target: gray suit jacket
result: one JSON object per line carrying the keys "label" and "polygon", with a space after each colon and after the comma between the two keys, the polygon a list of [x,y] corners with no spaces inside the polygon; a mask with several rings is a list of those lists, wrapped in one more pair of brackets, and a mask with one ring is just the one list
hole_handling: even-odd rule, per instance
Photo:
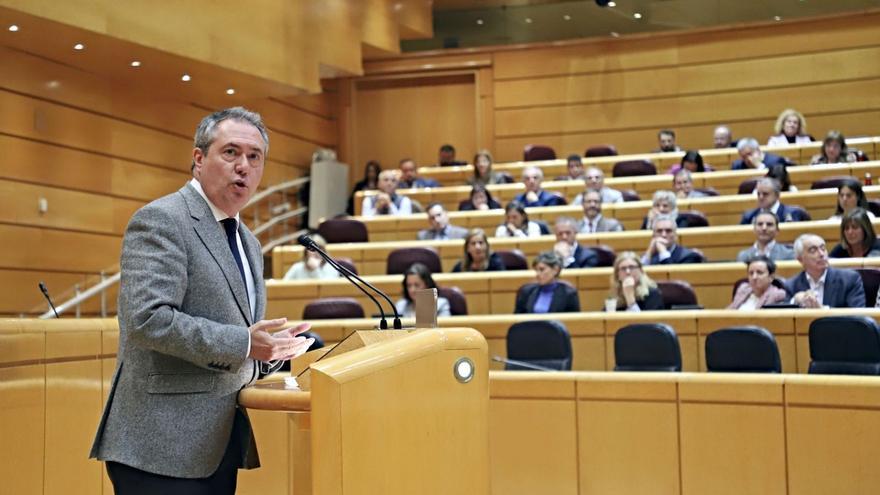
{"label": "gray suit jacket", "polygon": [[[262,257],[258,241],[242,223],[238,230],[251,267],[256,292],[255,319],[250,314],[247,291],[230,250],[223,227],[215,220],[207,203],[189,183],[179,191],[152,202],[135,213],[126,229],[121,256],[121,277],[118,302],[119,350],[111,389],[92,449],[91,457],[125,464],[145,471],[180,478],[206,478],[219,466],[232,430],[239,391],[258,377],[258,365],[247,357],[249,342],[248,326],[264,317],[265,305]],[[240,467],[252,468],[260,465],[248,421],[240,433],[243,449]]]}
{"label": "gray suit jacket", "polygon": [[[770,251],[770,259],[774,261],[789,260],[795,259],[795,254],[792,248],[777,242]],[[753,244],[752,246],[739,252],[737,256],[736,260],[740,262],[744,262],[752,256],[758,253]]]}
{"label": "gray suit jacket", "polygon": [[[624,231],[623,227],[617,219],[605,217],[603,214],[597,225],[596,232],[609,232]],[[589,228],[585,220],[582,219],[578,224],[578,233],[590,233]]]}
{"label": "gray suit jacket", "polygon": [[[467,229],[449,224],[446,228],[447,235],[449,239],[464,239],[468,233]],[[435,232],[429,229],[425,229],[417,232],[417,240],[435,240],[436,237]]]}

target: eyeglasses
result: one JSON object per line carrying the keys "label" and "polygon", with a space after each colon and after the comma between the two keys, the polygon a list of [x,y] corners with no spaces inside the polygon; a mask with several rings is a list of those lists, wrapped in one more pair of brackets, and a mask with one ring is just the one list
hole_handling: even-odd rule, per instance
{"label": "eyeglasses", "polygon": [[623,272],[629,272],[633,271],[638,270],[641,268],[637,265],[622,265],[618,267],[618,271]]}

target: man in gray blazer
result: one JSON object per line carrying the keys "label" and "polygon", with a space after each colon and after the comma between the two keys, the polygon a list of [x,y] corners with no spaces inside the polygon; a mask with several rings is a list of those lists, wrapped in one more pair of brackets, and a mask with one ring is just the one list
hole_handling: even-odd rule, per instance
{"label": "man in gray blazer", "polygon": [[737,261],[744,262],[754,256],[759,255],[764,255],[774,261],[789,260],[795,259],[794,251],[791,247],[775,242],[779,231],[779,221],[775,214],[769,211],[759,212],[753,219],[752,223],[756,241],[752,246],[739,252],[737,256]]}
{"label": "man in gray blazer", "polygon": [[268,333],[286,324],[286,319],[262,320],[265,309],[262,257],[259,242],[239,220],[239,212],[256,190],[262,175],[269,139],[259,115],[236,106],[205,117],[196,130],[192,169],[193,179],[180,190],[150,203],[134,214],[126,230],[120,262],[121,274],[118,304],[119,348],[111,390],[90,455],[104,461],[117,494],[162,493],[234,493],[238,467],[251,468],[260,465],[247,414],[237,406],[237,392],[283,361],[307,350],[311,340],[295,336],[308,328],[306,324],[272,334]]}
{"label": "man in gray blazer", "polygon": [[449,215],[441,203],[431,203],[427,209],[427,214],[430,228],[419,231],[417,234],[417,240],[439,240],[464,239],[468,233],[467,229],[449,224]]}
{"label": "man in gray blazer", "polygon": [[606,218],[601,214],[603,200],[600,192],[595,189],[587,189],[582,196],[583,219],[579,222],[577,227],[579,233],[611,232],[622,231],[623,228],[619,221],[613,218]]}

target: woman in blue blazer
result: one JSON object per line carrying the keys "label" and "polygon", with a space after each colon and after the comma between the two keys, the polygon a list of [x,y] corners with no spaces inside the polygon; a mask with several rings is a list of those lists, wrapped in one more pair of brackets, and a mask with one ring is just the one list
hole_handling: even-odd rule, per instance
{"label": "woman in blue blazer", "polygon": [[526,284],[518,290],[514,312],[518,314],[530,313],[580,312],[580,305],[577,290],[567,283],[559,280],[563,262],[561,258],[554,251],[545,251],[538,254],[532,264],[536,274],[536,283]]}

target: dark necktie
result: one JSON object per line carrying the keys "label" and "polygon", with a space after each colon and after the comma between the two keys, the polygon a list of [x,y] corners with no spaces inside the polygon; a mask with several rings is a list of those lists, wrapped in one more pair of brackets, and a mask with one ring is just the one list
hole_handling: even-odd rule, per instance
{"label": "dark necktie", "polygon": [[233,218],[227,218],[220,221],[224,228],[227,238],[229,247],[237,265],[244,285],[247,286],[243,265],[238,248],[236,235],[237,227],[237,221]]}

